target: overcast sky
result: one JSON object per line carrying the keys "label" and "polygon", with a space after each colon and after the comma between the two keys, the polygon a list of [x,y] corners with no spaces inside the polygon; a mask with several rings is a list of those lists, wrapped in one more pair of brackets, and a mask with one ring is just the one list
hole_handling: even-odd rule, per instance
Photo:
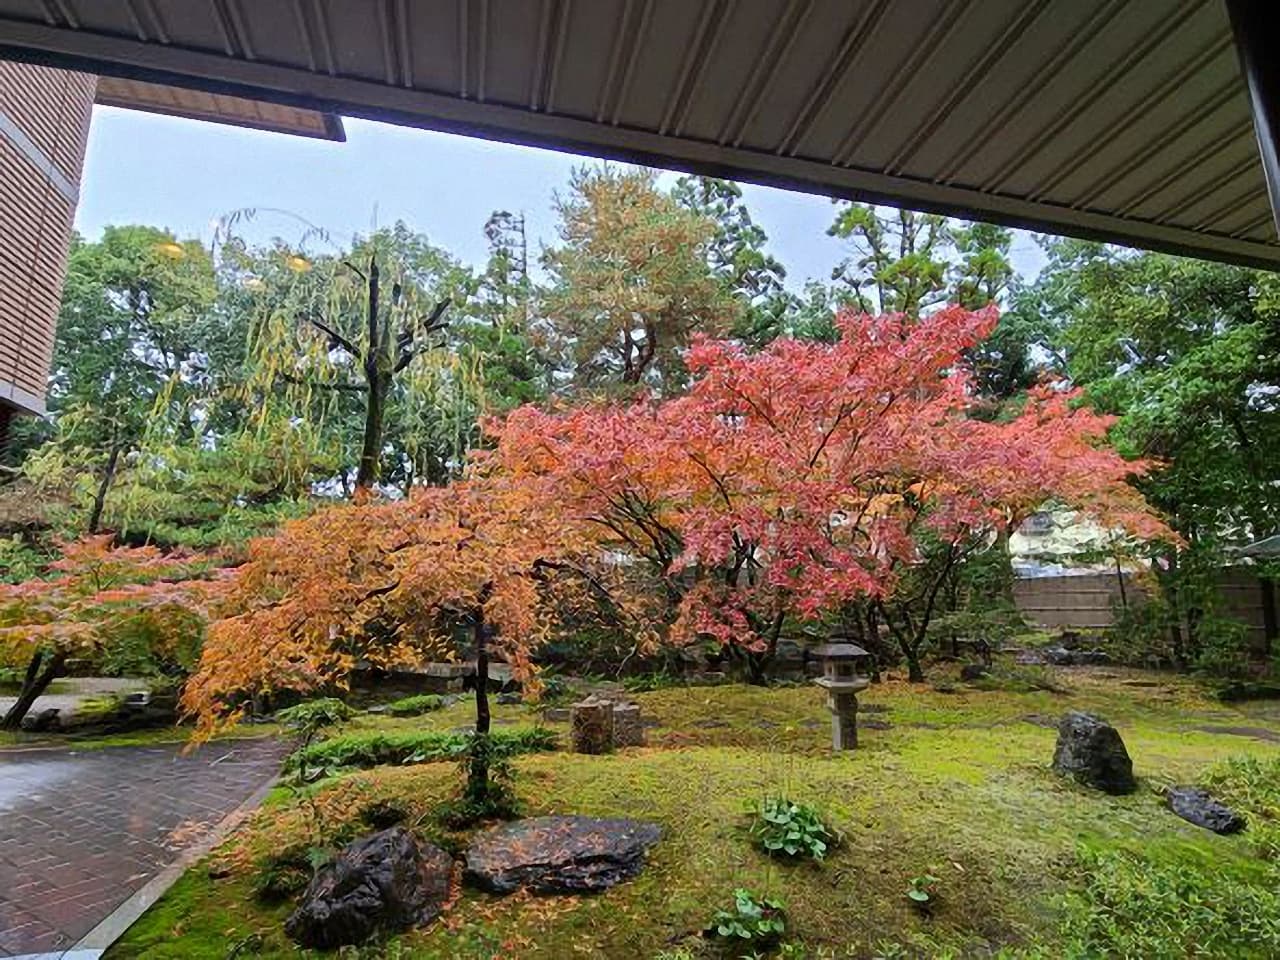
{"label": "overcast sky", "polygon": [[[170,228],[182,237],[210,240],[216,219],[244,207],[261,210],[253,226],[240,232],[262,241],[275,235],[296,242],[305,228],[288,215],[265,212],[276,207],[326,230],[337,240],[401,219],[472,265],[482,265],[487,253],[481,227],[494,209],[525,212],[533,252],[556,238],[552,194],[565,186],[573,166],[586,162],[583,157],[347,118],[347,142],[334,143],[104,107],[95,107],[76,222],[77,230],[93,239],[106,224],[140,223]],[[788,285],[798,289],[807,278],[827,279],[844,252],[841,243],[824,234],[834,212],[828,198],[748,185],[745,196],[755,219],[767,230],[771,251],[788,269]],[[1033,274],[1043,260],[1030,234],[1015,233],[1014,262],[1023,274]]]}

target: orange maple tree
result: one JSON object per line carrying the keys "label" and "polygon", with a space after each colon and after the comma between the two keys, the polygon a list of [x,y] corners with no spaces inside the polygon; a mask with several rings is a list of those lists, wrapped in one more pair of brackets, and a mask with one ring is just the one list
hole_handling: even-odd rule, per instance
{"label": "orange maple tree", "polygon": [[584,522],[559,509],[547,481],[516,481],[480,462],[465,479],[447,487],[421,489],[408,500],[378,502],[367,498],[353,504],[335,506],[286,525],[277,535],[255,541],[233,587],[229,615],[211,625],[199,668],[184,690],[183,707],[197,719],[202,736],[242,716],[253,695],[283,690],[302,692],[345,688],[357,666],[416,666],[427,660],[451,656],[464,632],[476,665],[477,733],[488,733],[487,663],[495,655],[509,663],[518,677],[532,679],[531,655],[550,634],[559,611],[580,604],[605,603],[621,616],[627,608],[627,598],[613,589],[615,571],[599,554]]}
{"label": "orange maple tree", "polygon": [[[1020,414],[1005,424],[976,420],[963,352],[988,334],[996,322],[995,309],[972,312],[952,306],[921,320],[846,314],[837,320],[843,337],[832,345],[781,339],[755,354],[730,341],[696,341],[687,358],[695,383],[685,397],[548,412],[525,407],[490,429],[497,447],[493,457],[511,477],[551,480],[561,509],[595,527],[603,546],[646,561],[661,578],[675,608],[673,639],[712,638],[745,657],[758,681],[788,616],[814,621],[854,600],[885,605],[924,558],[926,540],[945,542],[960,563],[965,547],[1012,528],[1049,500],[1061,502],[1142,539],[1169,535],[1126,478],[1145,471],[1147,464],[1126,461],[1102,443],[1111,420],[1077,405],[1078,393],[1049,386],[1033,392]],[[938,585],[930,584],[924,604],[896,634],[915,680],[921,678],[919,652]]]}
{"label": "orange maple tree", "polygon": [[203,618],[225,583],[215,559],[182,552],[166,553],[152,546],[114,548],[111,535],[89,537],[63,544],[60,557],[48,565],[46,576],[14,584],[0,584],[0,665],[26,667],[18,699],[0,722],[0,728],[16,729],[35,701],[64,670],[72,657],[90,658],[102,649],[114,631],[126,624],[138,629],[145,618],[148,633],[162,658],[168,649],[187,642],[203,629]]}

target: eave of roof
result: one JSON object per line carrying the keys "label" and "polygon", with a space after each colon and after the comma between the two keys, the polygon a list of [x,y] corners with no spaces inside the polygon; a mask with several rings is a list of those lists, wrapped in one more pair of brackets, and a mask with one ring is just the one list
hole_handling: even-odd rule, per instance
{"label": "eave of roof", "polygon": [[529,0],[492,15],[490,0],[421,0],[412,4],[251,4],[238,0],[184,0],[180,24],[173,0],[62,0],[57,5],[0,0],[0,54],[115,76],[582,153],[1271,268],[1280,267],[1280,252],[1229,24],[1217,0],[1074,0],[1070,5],[1049,0],[915,0],[911,5],[880,0],[754,0],[750,6],[717,0]]}
{"label": "eave of roof", "polygon": [[159,84],[111,76],[99,77],[95,101],[99,104],[317,139],[342,142],[346,139],[341,117],[333,114],[260,100],[225,95],[187,87]]}

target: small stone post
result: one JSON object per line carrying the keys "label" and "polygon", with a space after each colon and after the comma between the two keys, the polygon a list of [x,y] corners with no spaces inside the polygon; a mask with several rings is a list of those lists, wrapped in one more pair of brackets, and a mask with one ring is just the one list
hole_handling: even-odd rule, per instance
{"label": "small stone post", "polygon": [[614,743],[614,705],[610,701],[599,699],[593,695],[572,706],[571,717],[571,734],[573,752],[583,754],[603,754],[612,751]]}
{"label": "small stone post", "polygon": [[854,750],[857,746],[857,711],[858,705],[856,695],[851,693],[830,693],[828,703],[832,716],[832,743],[834,751]]}
{"label": "small stone post", "polygon": [[614,744],[619,747],[640,746],[645,746],[645,731],[641,717],[640,708],[637,704],[623,703],[615,703],[613,707],[613,722]]}

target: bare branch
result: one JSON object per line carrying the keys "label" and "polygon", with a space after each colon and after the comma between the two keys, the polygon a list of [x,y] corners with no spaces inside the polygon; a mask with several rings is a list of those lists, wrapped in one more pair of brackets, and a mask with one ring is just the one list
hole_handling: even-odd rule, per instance
{"label": "bare branch", "polygon": [[353,357],[358,359],[360,355],[359,350],[351,341],[323,322],[313,317],[303,317],[304,321],[326,335],[329,339],[330,349],[339,348],[345,351]]}

